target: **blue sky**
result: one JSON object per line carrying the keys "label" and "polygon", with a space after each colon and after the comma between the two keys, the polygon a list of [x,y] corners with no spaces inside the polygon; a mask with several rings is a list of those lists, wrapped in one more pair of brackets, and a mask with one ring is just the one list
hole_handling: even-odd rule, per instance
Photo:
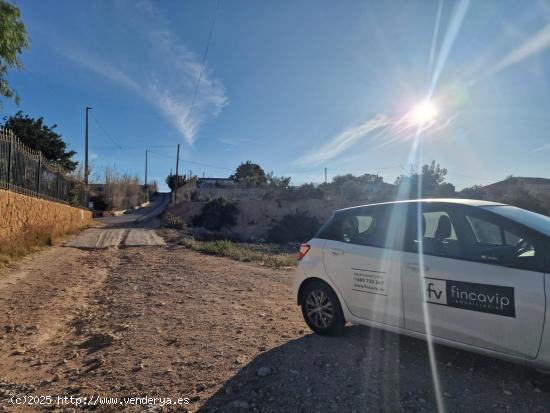
{"label": "blue sky", "polygon": [[[161,182],[175,165],[175,145],[181,143],[181,171],[208,176],[228,176],[241,161],[250,159],[278,175],[291,175],[294,184],[323,181],[325,166],[330,177],[345,173],[380,173],[390,182],[411,164],[434,159],[449,170],[448,180],[460,187],[493,182],[509,175],[550,177],[550,1],[386,1],[220,1],[206,64],[193,109],[189,112],[218,0],[174,1],[131,0],[82,2],[54,0],[48,2],[17,0],[31,39],[31,49],[23,54],[24,71],[11,73],[8,78],[21,97],[20,107],[4,101],[2,116],[21,110],[32,116],[43,116],[48,124],[59,124],[58,130],[81,158],[84,132],[84,106],[92,106],[94,117],[90,123],[90,147],[96,176],[109,164],[122,172],[143,175],[145,148],[150,147],[149,177]],[[412,106],[429,96],[438,109],[437,118],[420,129],[409,118]],[[421,151],[411,151],[420,142]]]}

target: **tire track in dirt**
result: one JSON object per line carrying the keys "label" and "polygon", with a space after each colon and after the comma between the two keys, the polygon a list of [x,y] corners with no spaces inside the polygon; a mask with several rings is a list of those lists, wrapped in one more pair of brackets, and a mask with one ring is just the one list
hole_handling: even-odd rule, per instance
{"label": "tire track in dirt", "polygon": [[105,281],[111,268],[116,261],[116,251],[107,251],[100,253],[93,251],[83,251],[71,248],[54,247],[25,258],[15,269],[4,269],[0,275],[0,378],[6,383],[38,383],[52,379],[50,362],[53,355],[51,351],[52,344],[57,341],[62,341],[70,326],[73,318],[88,307],[90,298]]}

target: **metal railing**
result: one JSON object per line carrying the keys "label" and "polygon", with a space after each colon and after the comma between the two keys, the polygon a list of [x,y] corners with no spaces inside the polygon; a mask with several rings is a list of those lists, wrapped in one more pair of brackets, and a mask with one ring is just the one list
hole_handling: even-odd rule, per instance
{"label": "metal railing", "polygon": [[39,197],[61,202],[82,205],[83,198],[82,194],[74,193],[83,185],[78,185],[78,181],[68,176],[66,170],[56,163],[46,160],[41,152],[31,149],[20,141],[11,130],[0,127],[0,188],[6,189],[32,196]]}

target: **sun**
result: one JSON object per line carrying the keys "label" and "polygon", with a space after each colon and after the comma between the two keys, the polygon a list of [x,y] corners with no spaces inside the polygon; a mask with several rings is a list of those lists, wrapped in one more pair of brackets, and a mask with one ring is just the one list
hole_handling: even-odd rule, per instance
{"label": "sun", "polygon": [[415,125],[420,126],[425,126],[433,123],[436,119],[439,113],[437,106],[430,100],[425,100],[416,104],[409,113],[408,117],[411,122]]}

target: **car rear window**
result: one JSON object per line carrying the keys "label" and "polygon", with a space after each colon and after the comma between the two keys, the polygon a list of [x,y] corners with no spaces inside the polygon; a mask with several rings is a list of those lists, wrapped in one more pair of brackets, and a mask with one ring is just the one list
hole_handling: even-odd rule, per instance
{"label": "car rear window", "polygon": [[332,215],[325,223],[315,235],[314,238],[324,239],[331,240],[339,240],[340,237],[337,223],[338,219],[336,215]]}
{"label": "car rear window", "polygon": [[316,238],[338,241],[353,244],[386,248],[399,249],[403,249],[403,228],[405,227],[406,211],[406,205],[394,205],[385,207],[375,207],[355,208],[335,213],[320,230],[316,235]]}

